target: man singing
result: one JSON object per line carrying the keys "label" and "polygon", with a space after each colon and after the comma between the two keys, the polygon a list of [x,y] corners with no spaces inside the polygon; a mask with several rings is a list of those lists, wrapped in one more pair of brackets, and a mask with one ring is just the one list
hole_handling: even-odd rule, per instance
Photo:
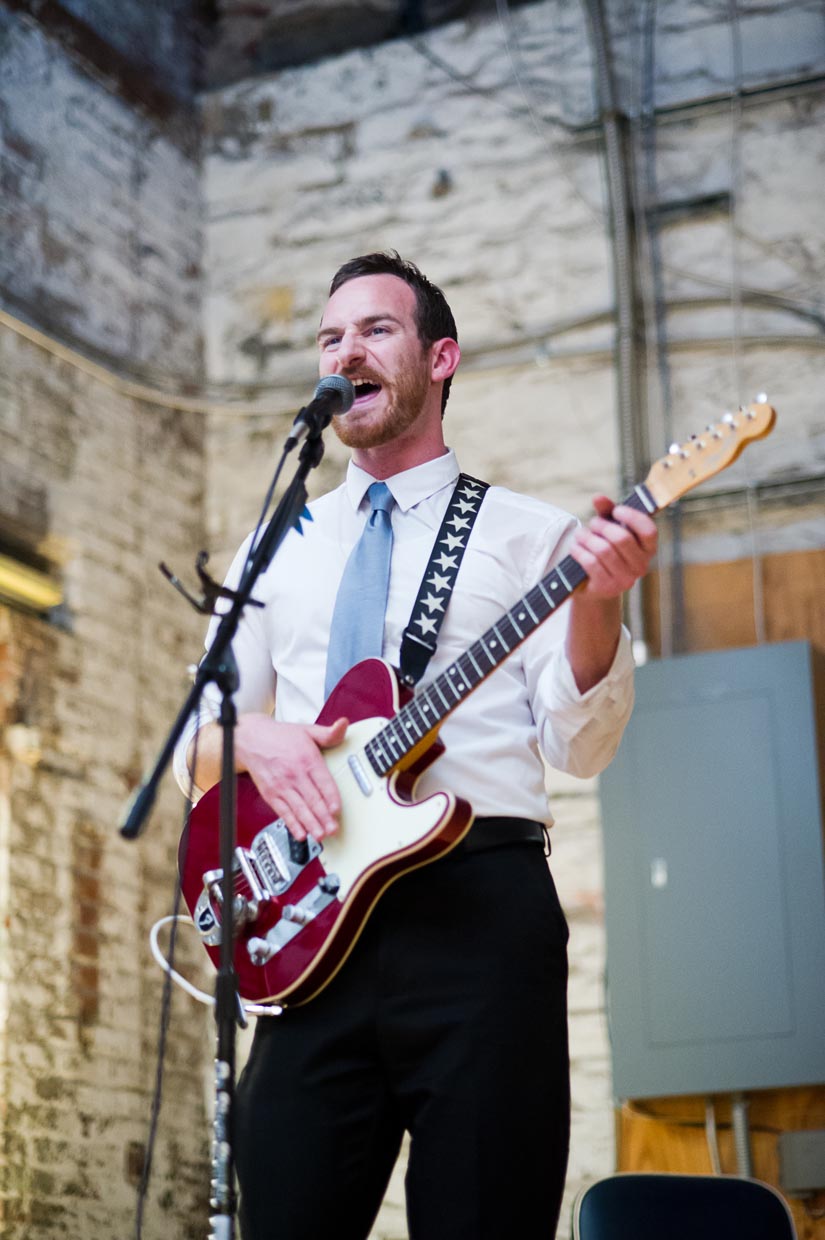
{"label": "man singing", "polygon": [[[592,777],[611,760],[632,707],[632,666],[628,635],[620,623],[621,595],[646,572],[657,545],[650,517],[599,496],[587,527],[553,506],[492,486],[481,501],[421,689],[425,688],[568,553],[587,572],[587,581],[449,716],[440,733],[447,750],[421,777],[416,796],[444,788],[470,802],[476,816],[466,838],[444,857],[401,877],[382,895],[342,969],[315,999],[260,1022],[236,1095],[235,1144],[243,1240],[366,1240],[381,1202],[405,1129],[412,1139],[405,1187],[411,1240],[553,1240],[564,1183],[569,1125],[565,923],[545,857],[542,828],[552,822],[544,787],[544,760],[557,770]],[[412,264],[391,253],[357,257],[336,272],[318,330],[321,375],[343,375],[356,387],[353,408],[332,425],[352,454],[345,482],[310,505],[313,520],[288,535],[254,593],[266,606],[247,610],[233,647],[239,667],[237,761],[296,839],[323,839],[337,831],[341,799],[321,752],[342,742],[348,720],[314,724],[332,685],[348,667],[354,629],[377,621],[377,654],[397,666],[402,638],[460,472],[443,436],[444,407],[460,355],[454,319],[443,294]],[[365,581],[362,613],[348,619],[340,598],[351,591],[366,526],[382,530],[389,572],[379,600]],[[220,734],[212,721],[181,749],[181,785],[206,790],[220,779]],[[240,550],[227,580],[237,582],[249,543]]]}

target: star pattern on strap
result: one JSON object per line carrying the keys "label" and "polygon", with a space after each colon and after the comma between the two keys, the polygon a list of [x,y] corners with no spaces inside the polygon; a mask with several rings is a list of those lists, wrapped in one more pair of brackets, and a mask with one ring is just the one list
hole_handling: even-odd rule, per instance
{"label": "star pattern on strap", "polygon": [[[438,592],[448,589],[451,580],[449,576],[434,572],[432,576],[426,580],[426,585],[432,585],[434,589]],[[439,559],[449,559],[452,557],[445,557],[443,554]]]}
{"label": "star pattern on strap", "polygon": [[427,607],[430,612],[437,611],[443,611],[444,607],[444,599],[429,593],[426,598],[422,599],[422,605]]}
{"label": "star pattern on strap", "polygon": [[464,545],[464,539],[455,535],[447,533],[442,541],[451,551]]}
{"label": "star pattern on strap", "polygon": [[[424,582],[429,591],[425,594],[423,586],[416,604],[415,615],[411,622],[420,632],[421,637],[431,636],[436,637],[457,575],[463,551],[472,528],[473,519],[483,498],[486,489],[463,482],[456,490],[450,502],[438,543],[438,548],[447,548],[431,558],[431,572]],[[450,532],[448,526],[455,532]]]}

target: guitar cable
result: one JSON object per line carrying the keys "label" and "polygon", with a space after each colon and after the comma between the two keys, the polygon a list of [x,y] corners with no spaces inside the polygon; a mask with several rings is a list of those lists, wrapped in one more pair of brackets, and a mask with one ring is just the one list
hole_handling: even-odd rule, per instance
{"label": "guitar cable", "polygon": [[[177,913],[173,913],[158,920],[152,927],[149,935],[150,949],[155,960],[167,976],[195,1000],[207,1006],[215,1006],[215,995],[201,990],[174,969],[173,963],[174,951],[174,937],[170,942],[170,956],[165,957],[158,943],[158,934],[165,925],[169,924],[195,926],[191,917]],[[277,1005],[265,1005],[243,1002],[242,1007],[246,1014],[258,1016],[279,1016],[283,1009]]]}

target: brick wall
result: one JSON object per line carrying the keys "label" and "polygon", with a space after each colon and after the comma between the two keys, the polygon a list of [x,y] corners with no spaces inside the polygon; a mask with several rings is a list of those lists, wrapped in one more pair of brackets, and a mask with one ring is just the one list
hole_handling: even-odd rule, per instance
{"label": "brick wall", "polygon": [[[126,843],[115,828],[126,799],[155,752],[185,692],[184,669],[199,647],[201,624],[163,581],[155,566],[162,557],[187,574],[203,523],[203,417],[137,401],[3,326],[0,337],[0,543],[38,557],[63,584],[66,603],[58,623],[0,605],[0,1231],[10,1240],[83,1236],[103,1240],[132,1233],[154,1078],[161,977],[146,945],[149,925],[171,907],[174,860],[182,806],[177,788],[165,787],[149,829],[138,843]],[[2,173],[0,299],[5,309],[110,366],[175,386],[199,379],[201,366],[198,144],[179,110],[163,107],[84,55],[99,50],[93,39],[63,47],[59,29],[42,27],[15,5],[0,7],[0,169]],[[208,1162],[203,1066],[211,1051],[206,1019],[191,1001],[174,997],[164,1107],[144,1231],[146,1239],[205,1235]],[[202,954],[183,951],[197,977]]]}
{"label": "brick wall", "polygon": [[[43,542],[64,582],[67,616],[63,628],[0,606],[0,892],[3,908],[0,990],[0,1094],[4,1100],[0,1136],[0,1231],[7,1238],[126,1235],[132,1230],[136,1177],[149,1122],[161,975],[147,952],[148,925],[171,907],[175,848],[182,810],[178,790],[166,787],[147,833],[137,844],[121,840],[115,828],[128,794],[153,756],[184,692],[183,670],[200,626],[163,582],[154,565],[162,557],[183,568],[201,521],[202,420],[134,403],[105,389],[6,330],[0,337],[4,386],[0,443],[4,463],[21,478],[37,477],[48,498],[48,532]],[[204,1235],[206,1178],[203,1075],[204,1021],[188,1000],[176,999],[162,1124],[145,1236]]]}

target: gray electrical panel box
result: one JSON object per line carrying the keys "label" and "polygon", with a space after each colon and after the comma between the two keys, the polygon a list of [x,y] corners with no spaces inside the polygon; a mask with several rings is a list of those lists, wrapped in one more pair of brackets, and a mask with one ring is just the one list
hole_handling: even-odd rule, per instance
{"label": "gray electrical panel box", "polygon": [[616,758],[601,779],[605,859],[608,1006],[615,1096],[629,1098],[737,1091],[825,1082],[825,877],[815,677],[822,659],[806,641],[675,657],[638,668],[635,710]]}

